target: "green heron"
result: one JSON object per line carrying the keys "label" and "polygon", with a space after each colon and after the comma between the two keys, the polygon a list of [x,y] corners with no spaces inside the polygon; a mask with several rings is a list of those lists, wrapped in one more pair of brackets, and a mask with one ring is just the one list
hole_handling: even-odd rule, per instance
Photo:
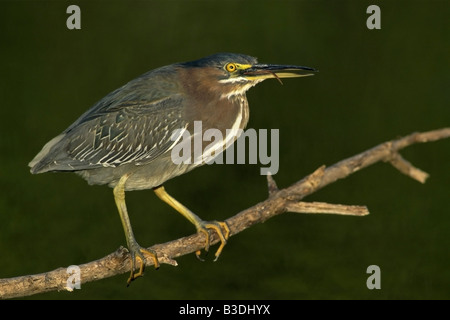
{"label": "green heron", "polygon": [[[210,248],[210,230],[216,231],[221,243],[215,255],[217,260],[228,239],[230,231],[225,222],[204,221],[167,193],[162,185],[166,181],[191,170],[204,163],[175,163],[170,156],[179,137],[173,137],[174,132],[181,134],[183,128],[192,134],[194,121],[201,121],[203,132],[211,128],[217,129],[224,133],[222,141],[214,141],[222,152],[228,143],[226,133],[232,128],[245,129],[249,118],[249,110],[246,93],[251,87],[268,78],[283,78],[313,75],[314,69],[302,66],[258,64],[256,58],[241,54],[219,53],[194,61],[169,65],[148,72],[110,93],[83,114],[63,132],[48,142],[29,164],[32,174],[47,172],[74,172],[86,179],[89,184],[108,184],[113,190],[115,200],[123,226],[129,251],[131,255],[131,272],[128,283],[143,274],[145,263],[144,252],[152,257],[157,268],[159,264],[155,253],[140,246],[135,239],[125,203],[125,191],[148,189],[153,189],[157,196],[187,218],[201,232],[206,236],[205,252]],[[139,271],[134,273],[139,260]],[[196,251],[197,258],[201,252]]]}

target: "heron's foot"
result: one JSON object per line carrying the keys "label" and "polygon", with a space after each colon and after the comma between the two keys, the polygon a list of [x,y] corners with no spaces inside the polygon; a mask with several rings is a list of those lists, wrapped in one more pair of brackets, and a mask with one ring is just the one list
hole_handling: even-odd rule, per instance
{"label": "heron's foot", "polygon": [[[198,232],[204,233],[206,237],[205,250],[207,253],[210,247],[211,237],[210,231],[213,230],[217,233],[220,239],[221,243],[218,249],[215,254],[214,262],[218,259],[223,249],[226,244],[230,234],[230,230],[226,222],[218,221],[202,221],[197,228]],[[196,255],[199,260],[204,261],[200,256],[201,252],[200,250],[196,251]]]}
{"label": "heron's foot", "polygon": [[[156,254],[154,251],[142,247],[136,242],[132,242],[129,246],[129,250],[131,257],[131,271],[129,279],[127,281],[127,287],[134,280],[139,277],[143,276],[145,267],[145,254],[150,255],[154,261],[155,269],[158,269],[160,265]],[[139,271],[136,273],[135,271],[137,267],[136,263],[139,264]]]}

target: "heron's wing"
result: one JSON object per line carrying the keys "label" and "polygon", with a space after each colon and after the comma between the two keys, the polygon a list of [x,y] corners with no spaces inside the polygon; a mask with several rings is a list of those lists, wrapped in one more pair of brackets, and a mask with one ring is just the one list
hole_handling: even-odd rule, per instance
{"label": "heron's wing", "polygon": [[138,165],[150,162],[173,147],[181,136],[183,128],[187,128],[187,123],[183,119],[182,108],[184,96],[176,94],[150,101],[128,100],[112,105],[101,105],[102,101],[83,115],[61,135],[49,142],[50,146],[45,146],[40,157],[39,153],[30,164],[34,173],[49,171],[71,171],[92,169],[102,167],[115,167],[122,164],[134,162]]}

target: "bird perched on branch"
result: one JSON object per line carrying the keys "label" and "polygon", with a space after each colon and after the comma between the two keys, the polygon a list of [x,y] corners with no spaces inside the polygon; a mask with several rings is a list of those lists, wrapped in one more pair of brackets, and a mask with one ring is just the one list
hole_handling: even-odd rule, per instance
{"label": "bird perched on branch", "polygon": [[[159,266],[156,253],[139,245],[135,239],[125,203],[125,191],[153,189],[157,196],[183,215],[201,232],[206,236],[205,251],[210,247],[210,231],[214,230],[220,238],[221,243],[215,255],[217,260],[228,239],[230,231],[226,223],[218,221],[204,221],[167,193],[162,185],[166,181],[191,170],[204,163],[175,163],[171,156],[171,151],[178,141],[182,132],[193,132],[193,121],[201,121],[203,131],[214,128],[223,132],[223,141],[215,141],[217,150],[223,150],[235,137],[227,137],[227,129],[244,129],[250,115],[245,91],[265,79],[310,76],[316,71],[312,68],[290,65],[258,64],[256,59],[247,55],[230,53],[219,53],[194,61],[169,65],[150,71],[131,81],[104,97],[59,135],[48,142],[29,164],[32,173],[69,171],[79,174],[90,184],[106,184],[113,188],[114,197],[122,222],[131,259],[131,272],[128,283],[143,274],[145,263],[144,252],[154,259],[155,268]],[[137,262],[140,270],[136,272]]]}

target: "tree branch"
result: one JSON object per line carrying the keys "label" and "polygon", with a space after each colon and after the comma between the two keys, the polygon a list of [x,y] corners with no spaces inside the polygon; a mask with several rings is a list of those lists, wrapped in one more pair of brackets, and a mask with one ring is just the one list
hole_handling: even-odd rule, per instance
{"label": "tree branch", "polygon": [[295,203],[291,202],[286,204],[287,211],[292,212],[310,214],[336,214],[343,215],[364,216],[370,214],[366,206],[346,205],[336,204],[332,204],[320,202],[299,202]]}
{"label": "tree branch", "polygon": [[[268,182],[269,198],[225,220],[230,229],[230,237],[256,224],[261,223],[275,216],[288,211],[302,213],[330,213],[361,216],[368,214],[367,208],[360,206],[348,206],[314,202],[310,203],[300,202],[301,199],[336,181],[347,177],[353,173],[381,161],[388,162],[401,172],[420,182],[424,183],[428,174],[416,168],[410,163],[402,158],[398,151],[413,144],[434,141],[450,137],[450,127],[437,130],[411,134],[403,138],[386,142],[359,154],[341,161],[327,168],[323,166],[305,178],[284,189],[279,189],[271,176],[267,176]],[[69,275],[66,268],[59,268],[55,270],[40,274],[23,276],[5,279],[0,279],[0,298],[7,298],[20,297],[57,290],[64,290],[73,291],[67,283]],[[130,257],[127,249],[121,247],[117,251],[97,260],[79,266],[81,273],[81,284],[110,277],[130,271]],[[157,253],[160,262],[176,266],[175,258],[203,249],[205,241],[205,234],[199,233],[165,243],[155,245],[149,248]],[[214,232],[211,236],[211,245],[220,241]],[[153,265],[153,259],[147,259],[146,266]]]}

